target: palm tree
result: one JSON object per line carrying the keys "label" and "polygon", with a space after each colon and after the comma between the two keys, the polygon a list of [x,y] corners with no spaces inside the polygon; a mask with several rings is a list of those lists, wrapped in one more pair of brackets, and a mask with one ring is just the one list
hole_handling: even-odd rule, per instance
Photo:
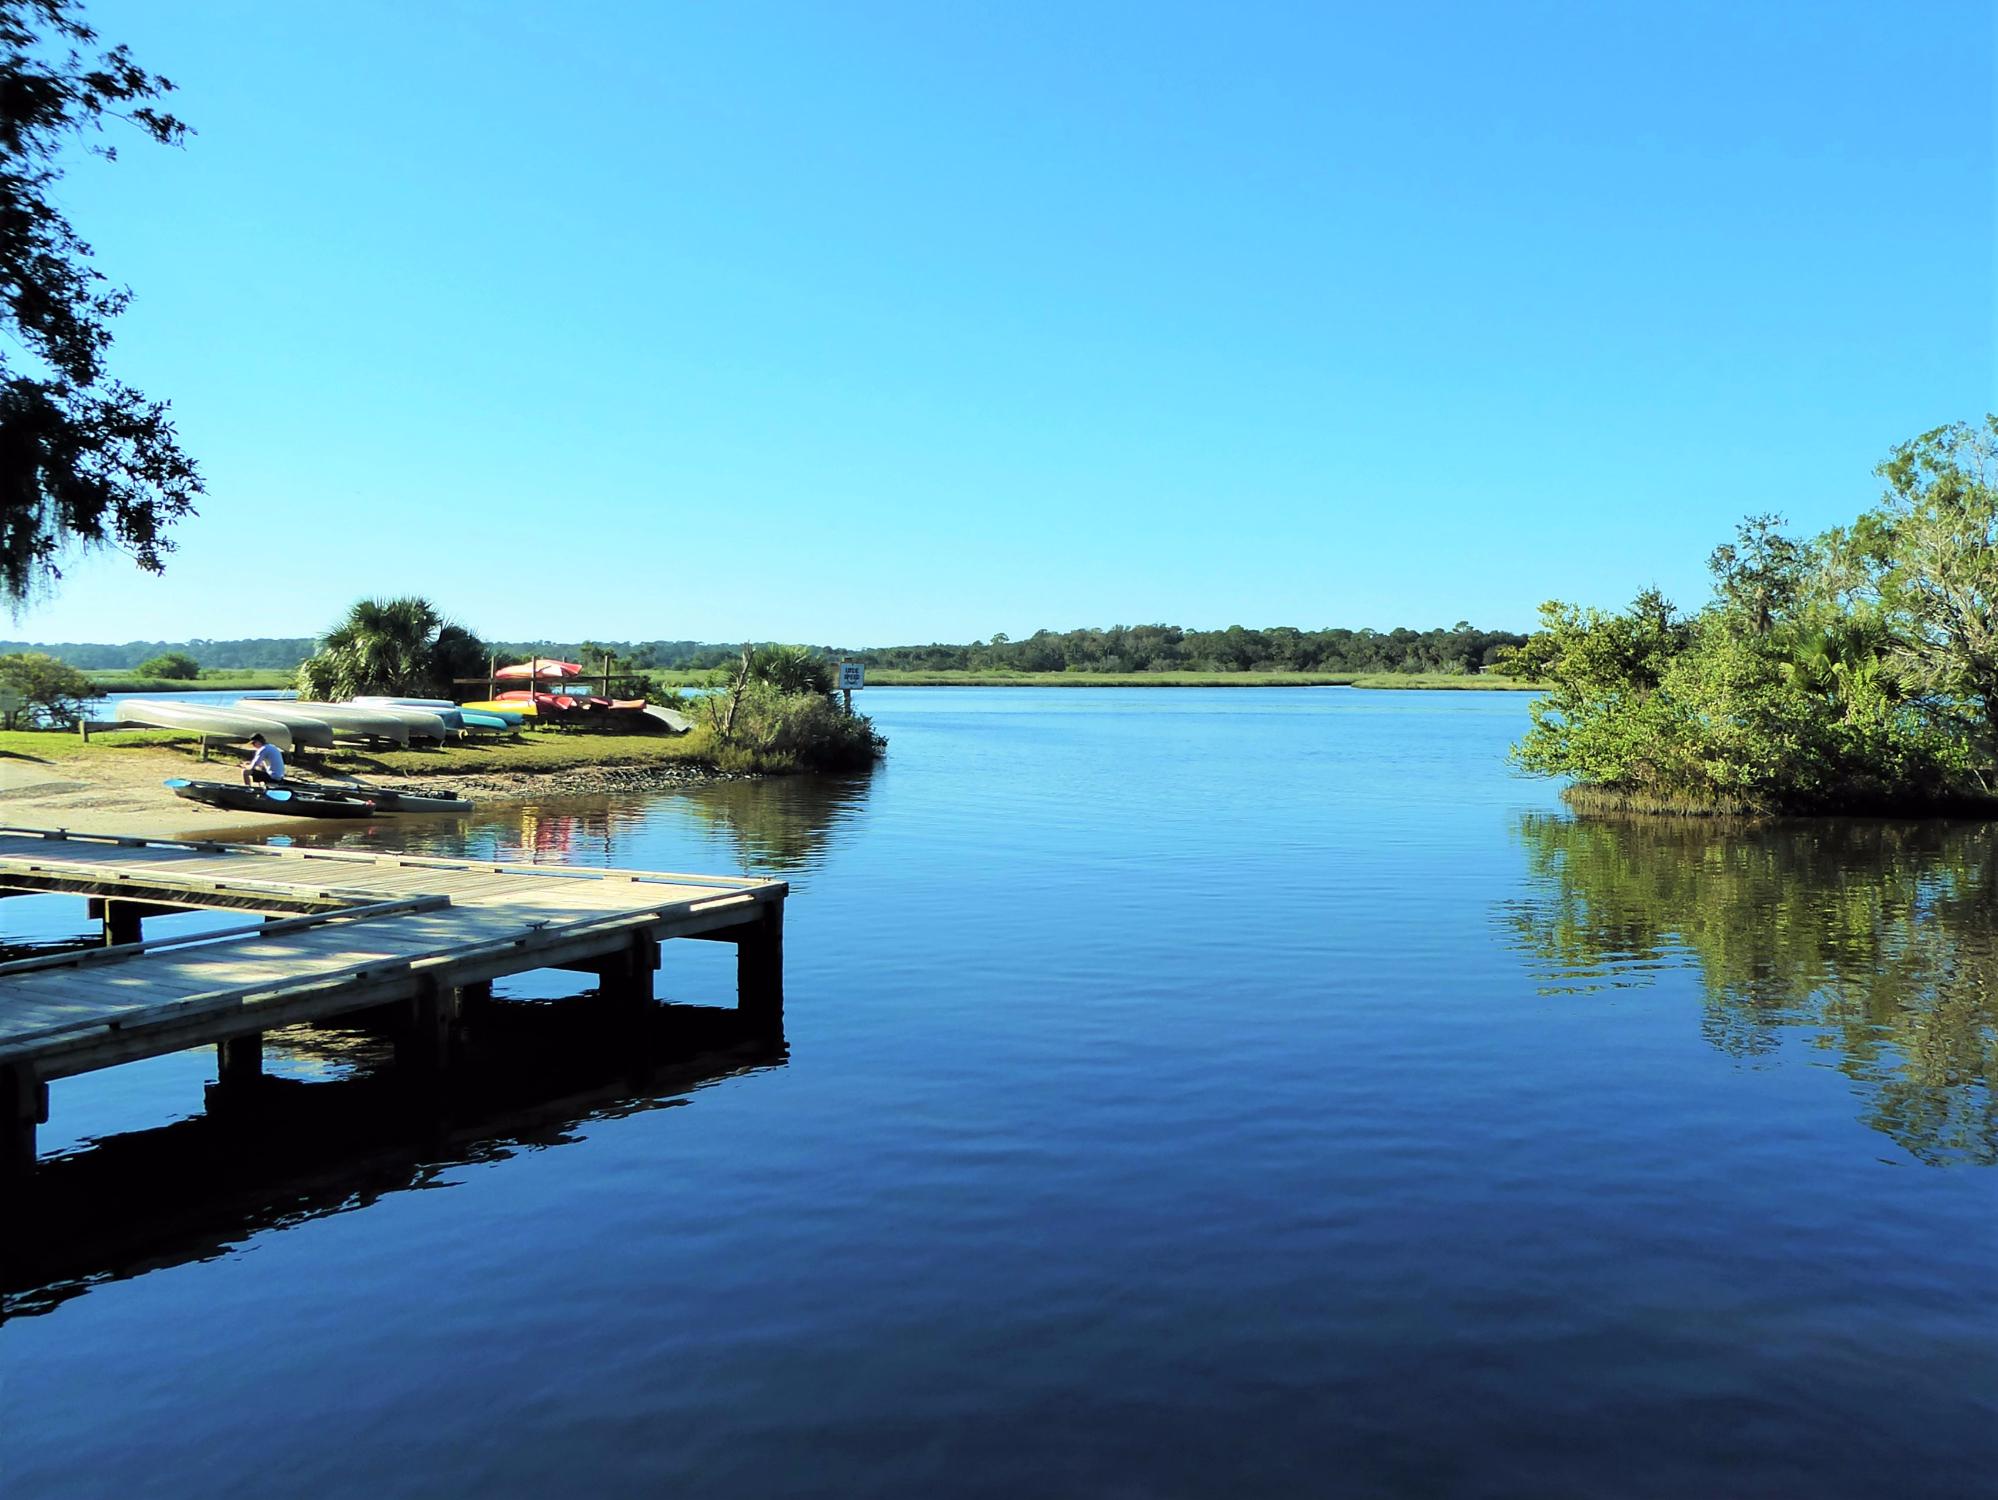
{"label": "palm tree", "polygon": [[782,694],[831,694],[834,689],[834,673],[830,662],[807,646],[773,644],[758,647],[747,654],[748,674],[753,679],[769,683]]}
{"label": "palm tree", "polygon": [[319,651],[299,668],[300,694],[316,700],[341,699],[367,694],[394,696],[434,696],[447,694],[453,677],[470,675],[484,664],[485,649],[470,632],[446,620],[425,598],[360,599],[322,639]]}

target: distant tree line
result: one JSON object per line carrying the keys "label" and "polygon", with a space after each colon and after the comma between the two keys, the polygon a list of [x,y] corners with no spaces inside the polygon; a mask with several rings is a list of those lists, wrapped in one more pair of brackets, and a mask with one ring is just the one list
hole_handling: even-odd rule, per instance
{"label": "distant tree line", "polygon": [[229,640],[132,641],[120,644],[0,641],[0,653],[38,652],[53,656],[80,670],[133,672],[151,658],[177,655],[189,657],[205,668],[292,671],[314,651],[315,641],[312,637]]}
{"label": "distant tree line", "polygon": [[1495,664],[1502,653],[1525,644],[1524,634],[1483,630],[1461,620],[1451,627],[1420,630],[1248,628],[1238,625],[1203,631],[1168,625],[1115,626],[1057,632],[1045,629],[1019,641],[1002,634],[967,645],[906,646],[855,651],[849,655],[872,666],[900,669],[1041,672],[1141,673],[1166,671],[1348,673],[1400,672],[1471,673]]}
{"label": "distant tree line", "polygon": [[[1526,642],[1520,633],[1481,630],[1463,621],[1451,627],[1426,630],[1246,628],[1200,631],[1162,624],[1042,632],[1016,641],[998,633],[988,641],[856,649],[814,647],[817,653],[887,668],[968,671],[1141,673],[1154,671],[1359,673],[1380,672],[1470,673],[1495,664],[1501,652]],[[204,667],[292,671],[313,654],[319,641],[308,637],[241,640],[136,641],[118,644],[0,642],[0,652],[45,652],[83,670],[134,670],[148,659],[176,653],[192,657]],[[615,657],[617,670],[709,671],[734,666],[748,642],[544,640],[486,641],[483,648],[506,662],[538,656],[577,661],[592,669],[606,653]]]}

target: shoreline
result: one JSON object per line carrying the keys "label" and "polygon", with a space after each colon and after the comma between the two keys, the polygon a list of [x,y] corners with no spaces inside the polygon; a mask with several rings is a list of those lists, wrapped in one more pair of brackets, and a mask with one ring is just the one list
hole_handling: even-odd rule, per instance
{"label": "shoreline", "polygon": [[[233,759],[202,763],[168,750],[136,747],[111,754],[53,760],[0,752],[0,825],[169,839],[253,839],[261,835],[341,827],[341,820],[273,814],[238,814],[173,796],[161,783],[170,776],[233,781],[239,770]],[[438,771],[409,774],[384,769],[359,779],[387,787],[434,787],[448,790],[483,807],[556,798],[681,789],[761,778],[754,773],[725,771],[692,758],[639,764],[581,765],[547,769]],[[348,779],[294,759],[293,764],[306,779],[333,781]],[[466,817],[466,813],[397,813],[380,815],[400,821]]]}

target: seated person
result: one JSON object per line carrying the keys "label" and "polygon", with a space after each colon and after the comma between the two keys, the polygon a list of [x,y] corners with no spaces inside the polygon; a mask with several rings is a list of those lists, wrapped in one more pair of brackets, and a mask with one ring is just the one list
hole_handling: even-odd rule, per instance
{"label": "seated person", "polygon": [[249,740],[253,753],[241,776],[245,785],[271,786],[283,782],[285,774],[284,762],[277,747],[267,742],[262,734],[253,734]]}

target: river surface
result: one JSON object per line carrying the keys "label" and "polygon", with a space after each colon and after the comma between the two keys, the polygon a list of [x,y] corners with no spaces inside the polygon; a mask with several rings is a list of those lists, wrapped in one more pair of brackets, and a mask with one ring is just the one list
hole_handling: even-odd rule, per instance
{"label": "river surface", "polygon": [[[1998,842],[1977,825],[1838,822],[1741,829],[1579,822],[1502,762],[1527,706],[1513,694],[1321,690],[869,689],[891,756],[871,780],[740,784],[644,799],[558,803],[465,821],[386,821],[348,840],[504,857],[775,874],[789,879],[786,1046],[637,1089],[622,1084],[374,1155],[358,1176],[316,1157],[311,1180],[204,1207],[200,1150],[173,1145],[215,1068],[196,1052],[56,1085],[43,1150],[84,1166],[129,1134],[165,1140],[146,1172],[188,1179],[187,1221],[15,1300],[0,1333],[0,1489],[11,1495],[1658,1496],[1989,1496],[1998,1468],[1998,1121],[1992,1103]],[[732,974],[721,944],[667,944],[661,995],[727,1004]],[[49,940],[85,930],[80,900],[6,901],[10,938]],[[293,1076],[361,1079],[371,1063],[301,1041],[273,1056]],[[573,994],[576,976],[535,975],[501,991],[520,1003]]]}

